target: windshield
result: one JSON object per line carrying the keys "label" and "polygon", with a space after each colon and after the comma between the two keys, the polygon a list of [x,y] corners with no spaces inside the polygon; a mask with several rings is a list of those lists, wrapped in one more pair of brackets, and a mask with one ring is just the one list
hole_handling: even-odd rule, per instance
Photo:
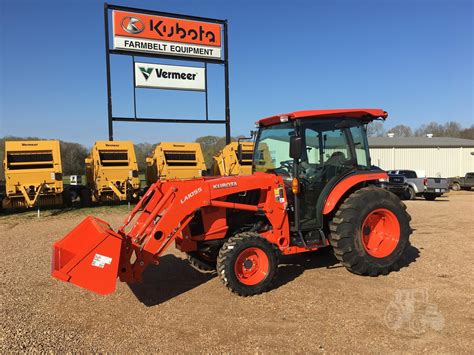
{"label": "windshield", "polygon": [[290,137],[294,132],[294,128],[292,122],[269,126],[261,129],[255,148],[253,164],[256,172],[272,172],[276,169],[283,167],[287,164],[292,161],[289,157],[289,145]]}
{"label": "windshield", "polygon": [[[300,173],[314,173],[320,171],[326,175],[329,170],[334,172],[330,175],[336,175],[347,168],[357,167],[361,169],[370,169],[370,161],[365,131],[363,126],[358,121],[337,119],[333,120],[310,119],[302,121],[298,128],[299,134],[303,139],[304,148],[300,160]],[[253,163],[256,171],[261,172],[275,172],[280,175],[282,173],[292,175],[292,169],[293,161],[289,156],[290,137],[296,133],[292,122],[284,123],[261,128],[259,136],[257,140]]]}

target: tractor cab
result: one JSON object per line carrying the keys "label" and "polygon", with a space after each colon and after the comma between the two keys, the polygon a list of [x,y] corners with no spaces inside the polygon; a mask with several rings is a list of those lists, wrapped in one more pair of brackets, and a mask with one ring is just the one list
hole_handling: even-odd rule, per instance
{"label": "tractor cab", "polygon": [[323,111],[319,110],[298,112],[266,118],[258,122],[259,130],[256,140],[253,167],[255,172],[273,173],[282,177],[285,184],[290,207],[290,217],[292,229],[298,231],[308,231],[323,228],[322,212],[326,198],[336,185],[343,179],[349,175],[368,172],[371,168],[366,132],[366,124],[379,117],[386,118],[386,114],[383,110],[361,111]]}

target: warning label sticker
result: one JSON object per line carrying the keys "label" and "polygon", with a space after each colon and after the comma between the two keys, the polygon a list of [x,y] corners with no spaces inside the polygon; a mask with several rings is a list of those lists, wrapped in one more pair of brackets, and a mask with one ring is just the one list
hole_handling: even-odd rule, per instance
{"label": "warning label sticker", "polygon": [[278,186],[280,187],[274,189],[275,200],[278,202],[283,203],[285,202],[284,193],[283,195],[283,190],[282,186]]}
{"label": "warning label sticker", "polygon": [[95,254],[94,258],[92,262],[92,266],[98,267],[100,268],[104,268],[105,264],[109,264],[110,265],[112,261],[112,258],[99,254]]}

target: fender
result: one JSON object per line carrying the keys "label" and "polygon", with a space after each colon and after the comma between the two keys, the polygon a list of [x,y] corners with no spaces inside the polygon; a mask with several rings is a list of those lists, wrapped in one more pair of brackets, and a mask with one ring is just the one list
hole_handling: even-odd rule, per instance
{"label": "fender", "polygon": [[416,194],[420,193],[420,192],[416,184],[417,183],[412,182],[408,182],[407,180],[407,185],[411,187],[412,187]]}
{"label": "fender", "polygon": [[343,195],[350,189],[354,186],[362,182],[367,181],[372,181],[380,179],[388,179],[388,174],[384,172],[375,173],[369,172],[370,173],[362,174],[352,175],[345,178],[338,183],[331,192],[326,200],[323,210],[323,215],[329,214],[334,208],[340,200]]}

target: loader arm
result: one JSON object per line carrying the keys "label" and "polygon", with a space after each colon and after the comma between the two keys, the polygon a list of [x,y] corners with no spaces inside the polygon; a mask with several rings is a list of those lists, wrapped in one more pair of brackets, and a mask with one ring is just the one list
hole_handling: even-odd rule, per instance
{"label": "loader arm", "polygon": [[[206,207],[218,209],[232,209],[257,212],[265,214],[273,229],[271,242],[282,248],[289,246],[289,226],[286,210],[286,197],[281,178],[270,174],[258,173],[252,176],[241,176],[197,179],[191,180],[172,180],[153,184],[125,220],[123,225],[115,233],[107,224],[92,217],[88,217],[77,227],[63,239],[55,243],[53,255],[53,276],[64,281],[68,281],[102,294],[113,292],[117,276],[124,282],[132,283],[141,280],[141,276],[146,267],[151,264],[158,265],[160,257],[176,238],[184,241],[183,231],[199,210]],[[257,189],[261,191],[258,203],[254,205],[226,201],[227,196]],[[94,273],[97,282],[91,285],[88,272]],[[192,240],[186,240],[191,244],[196,242]],[[204,233],[214,233],[210,230]],[[117,243],[117,237],[122,241]]]}

